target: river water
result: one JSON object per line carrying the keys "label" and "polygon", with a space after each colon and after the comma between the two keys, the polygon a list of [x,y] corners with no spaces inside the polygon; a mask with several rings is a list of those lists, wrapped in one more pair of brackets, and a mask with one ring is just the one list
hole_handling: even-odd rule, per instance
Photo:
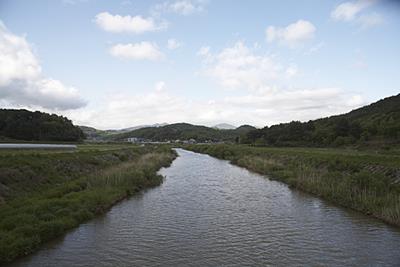
{"label": "river water", "polygon": [[159,172],[166,177],[162,185],[136,196],[113,207],[107,214],[82,225],[69,233],[62,239],[49,243],[36,253],[15,262],[11,266],[400,266],[400,231],[377,220],[352,211],[334,206],[312,196],[290,189],[286,185],[266,178],[209,156],[178,149],[179,156],[170,167]]}

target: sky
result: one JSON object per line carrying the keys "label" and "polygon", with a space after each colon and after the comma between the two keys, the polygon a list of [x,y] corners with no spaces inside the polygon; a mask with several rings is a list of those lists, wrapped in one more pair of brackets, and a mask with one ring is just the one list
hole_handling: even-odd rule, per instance
{"label": "sky", "polygon": [[210,126],[220,123],[237,125],[250,124],[258,127],[296,120],[304,121],[346,112],[389,96],[398,94],[400,90],[400,1],[378,0],[332,1],[310,0],[297,1],[287,0],[257,0],[241,1],[219,0],[170,0],[164,1],[110,0],[0,0],[0,108],[23,108],[65,115],[76,124],[105,129],[118,129],[140,125],[185,122]]}

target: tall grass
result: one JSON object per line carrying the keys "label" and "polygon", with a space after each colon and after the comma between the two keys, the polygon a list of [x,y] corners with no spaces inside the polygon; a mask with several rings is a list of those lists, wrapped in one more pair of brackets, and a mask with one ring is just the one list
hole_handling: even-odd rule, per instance
{"label": "tall grass", "polygon": [[[32,169],[33,182],[24,181],[21,177],[7,182],[13,186],[13,194],[6,197],[4,203],[0,205],[0,263],[13,260],[17,257],[31,253],[39,247],[42,243],[61,235],[66,231],[93,217],[97,214],[103,213],[114,204],[124,198],[142,189],[158,185],[162,182],[162,177],[156,173],[161,167],[168,166],[176,156],[174,152],[165,148],[148,147],[146,148],[135,148],[131,150],[121,150],[102,152],[93,152],[83,155],[79,153],[66,155],[62,154],[52,154],[53,161],[46,156],[39,160],[29,162],[24,160],[24,156],[15,156],[14,161],[19,163],[24,162]],[[69,170],[64,173],[54,173],[50,164],[58,161]],[[18,191],[18,184],[28,184],[34,187],[30,190],[25,189]],[[53,181],[51,178],[53,173],[58,175]],[[90,172],[83,170],[84,166],[89,168]],[[46,182],[37,176],[44,176]],[[15,164],[15,168],[21,167],[19,164]]]}
{"label": "tall grass", "polygon": [[268,174],[271,179],[279,180],[286,183],[290,186],[319,196],[334,203],[354,209],[381,219],[391,224],[400,226],[400,159],[399,155],[389,155],[372,152],[362,152],[343,150],[317,149],[303,148],[299,149],[291,148],[262,148],[232,145],[198,145],[185,147],[193,151],[208,154],[218,158],[230,160],[234,164],[262,174]]}

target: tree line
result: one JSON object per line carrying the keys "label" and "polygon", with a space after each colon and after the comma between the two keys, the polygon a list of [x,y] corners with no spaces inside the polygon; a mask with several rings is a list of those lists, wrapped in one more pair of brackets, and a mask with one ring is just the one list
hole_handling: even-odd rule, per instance
{"label": "tree line", "polygon": [[73,125],[71,121],[65,117],[36,111],[34,112],[22,109],[21,110],[11,109],[0,109],[0,136],[4,139],[10,139],[32,141],[79,141],[85,138],[84,134],[80,128]]}

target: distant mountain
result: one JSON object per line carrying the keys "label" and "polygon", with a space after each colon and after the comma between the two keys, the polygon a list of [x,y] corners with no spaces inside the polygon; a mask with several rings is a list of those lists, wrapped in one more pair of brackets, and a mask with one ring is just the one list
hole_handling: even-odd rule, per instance
{"label": "distant mountain", "polygon": [[34,112],[23,109],[0,109],[0,139],[22,140],[29,141],[79,141],[84,139],[84,132],[78,127],[73,125],[71,121],[65,117],[37,111]]}
{"label": "distant mountain", "polygon": [[186,123],[177,123],[159,127],[151,127],[143,128],[124,133],[108,136],[107,139],[119,141],[124,140],[128,138],[135,137],[153,141],[164,141],[185,140],[194,139],[199,142],[214,141],[212,142],[227,141],[233,142],[238,141],[240,136],[247,133],[247,132],[256,129],[253,127],[248,125],[239,127],[236,129],[232,129],[222,130],[198,125],[194,125]]}
{"label": "distant mountain", "polygon": [[306,122],[295,121],[272,126],[261,129],[248,132],[242,140],[243,143],[262,145],[293,146],[341,146],[346,145],[365,144],[377,146],[388,144],[400,144],[400,94],[379,101],[352,111],[348,113]]}
{"label": "distant mountain", "polygon": [[222,129],[226,130],[229,129],[236,129],[237,127],[230,124],[224,123],[219,124],[215,125],[211,128]]}

